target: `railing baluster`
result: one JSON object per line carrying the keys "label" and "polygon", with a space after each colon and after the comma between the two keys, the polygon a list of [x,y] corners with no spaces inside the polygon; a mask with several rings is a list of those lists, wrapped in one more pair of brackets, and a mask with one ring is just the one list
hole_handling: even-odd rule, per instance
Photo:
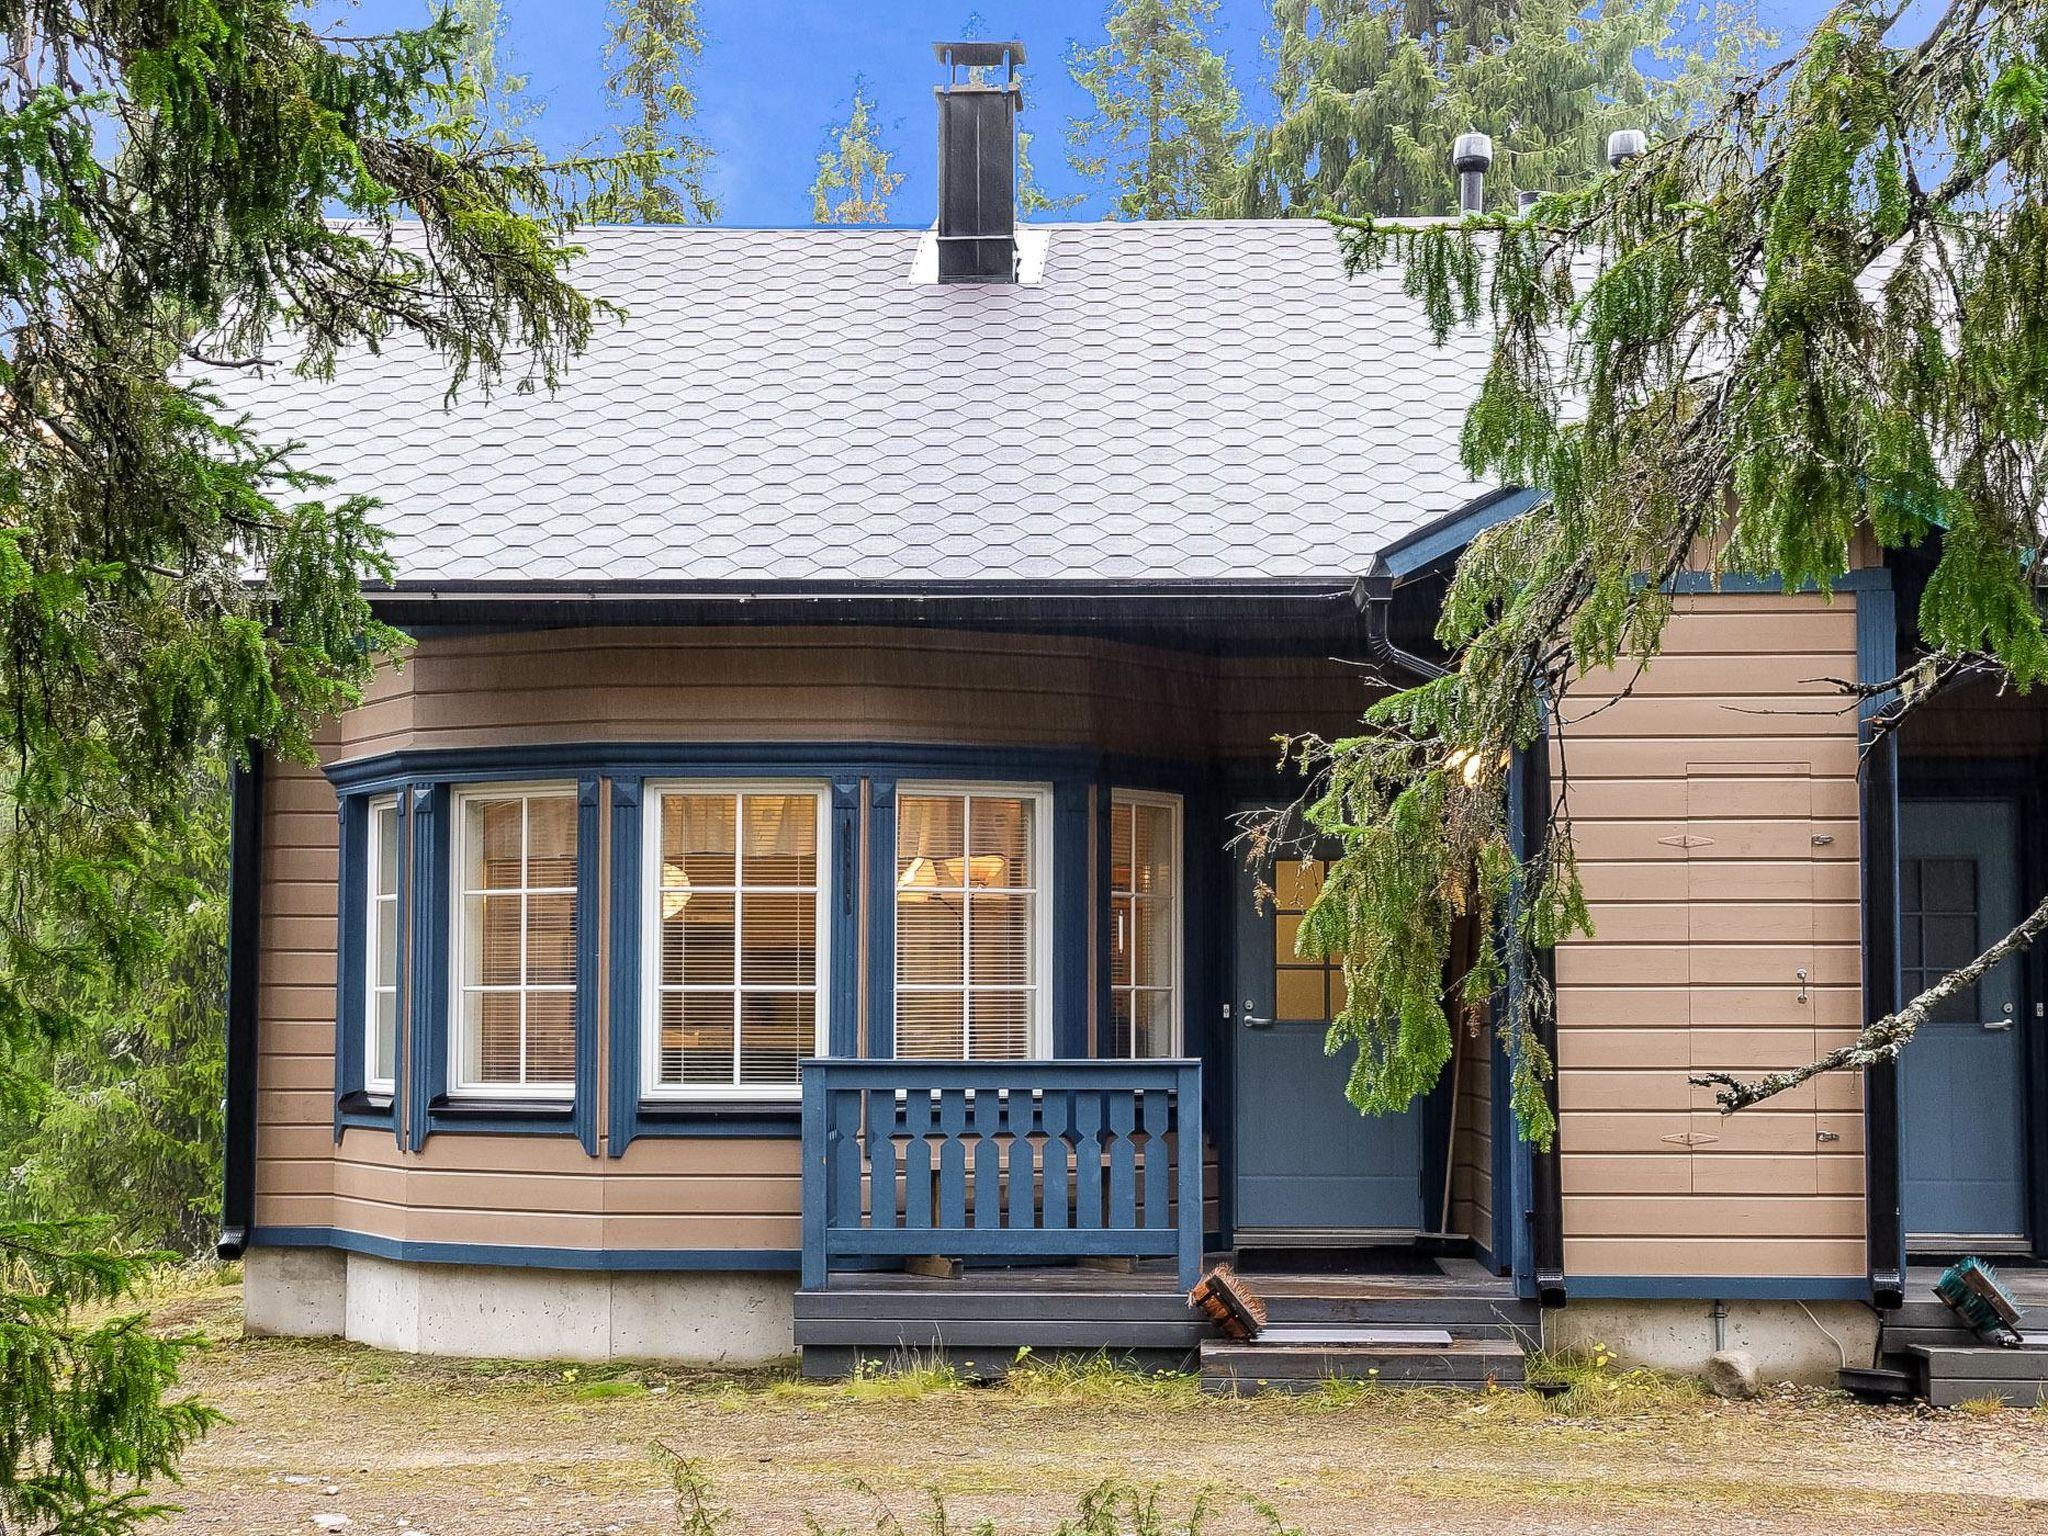
{"label": "railing baluster", "polygon": [[1130,1231],[1137,1226],[1134,1134],[1136,1126],[1135,1093],[1127,1088],[1113,1088],[1107,1092],[1109,1129],[1112,1138],[1109,1145],[1109,1208],[1108,1227]]}
{"label": "railing baluster", "polygon": [[1143,1181],[1143,1225],[1150,1230],[1171,1226],[1169,1203],[1171,1160],[1167,1136],[1170,1122],[1171,1094],[1164,1086],[1153,1086],[1142,1091],[1142,1121],[1145,1134]]}
{"label": "railing baluster", "polygon": [[867,1116],[865,1136],[870,1184],[871,1226],[880,1229],[894,1229],[897,1225],[898,1193],[895,1136],[896,1104],[895,1093],[885,1089],[871,1089],[866,1094]]}
{"label": "railing baluster", "polygon": [[1004,1129],[1009,1138],[1007,1153],[1007,1208],[1005,1225],[1012,1229],[1030,1229],[1037,1226],[1035,1153],[1034,1142],[1035,1096],[1031,1089],[1012,1087],[1005,1096]]}
{"label": "railing baluster", "polygon": [[1045,1091],[1040,1111],[1041,1133],[1041,1160],[1043,1171],[1043,1228],[1050,1230],[1065,1230],[1070,1224],[1069,1144],[1067,1140],[1073,1092],[1067,1088],[1052,1088]]}
{"label": "railing baluster", "polygon": [[1177,1224],[1178,1277],[1181,1288],[1191,1290],[1200,1278],[1205,1224],[1203,1205],[1203,1144],[1200,1064],[1190,1061],[1177,1068],[1177,1153],[1180,1199]]}
{"label": "railing baluster", "polygon": [[832,1163],[834,1177],[827,1228],[858,1228],[862,1226],[861,1186],[863,1172],[860,1139],[861,1095],[856,1088],[833,1091],[831,1109],[836,1147]]}
{"label": "railing baluster", "polygon": [[904,1225],[906,1230],[929,1230],[933,1225],[932,1195],[933,1191],[931,1134],[933,1121],[930,1089],[914,1086],[907,1090],[905,1101],[905,1206]]}
{"label": "railing baluster", "polygon": [[938,1225],[943,1228],[963,1228],[966,1224],[966,1149],[964,1141],[967,1124],[966,1088],[946,1087],[939,1090],[939,1124],[943,1138],[940,1148],[939,1197]]}
{"label": "railing baluster", "polygon": [[975,1093],[972,1110],[973,1144],[971,1164],[973,1225],[978,1228],[998,1227],[1001,1223],[1001,1148],[997,1138],[1002,1108],[998,1089],[984,1086]]}
{"label": "railing baluster", "polygon": [[1098,1090],[1085,1088],[1075,1095],[1074,1200],[1076,1229],[1100,1230],[1103,1218],[1102,1153],[1100,1137],[1103,1121],[1102,1093]]}

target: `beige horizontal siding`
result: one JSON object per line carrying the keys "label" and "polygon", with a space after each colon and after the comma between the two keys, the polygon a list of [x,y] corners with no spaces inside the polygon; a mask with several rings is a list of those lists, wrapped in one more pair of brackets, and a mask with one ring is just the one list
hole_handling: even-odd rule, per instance
{"label": "beige horizontal siding", "polygon": [[1830,680],[1856,675],[1854,598],[1717,595],[1682,599],[1655,661],[1579,681],[1562,707],[1574,831],[1595,931],[1557,954],[1560,1143],[1567,1275],[1859,1276],[1864,1268],[1861,1080],[1826,1078],[1731,1118],[1687,1078],[1702,1069],[1750,1073],[1800,1064],[1851,1035],[1861,1021],[1856,718]]}

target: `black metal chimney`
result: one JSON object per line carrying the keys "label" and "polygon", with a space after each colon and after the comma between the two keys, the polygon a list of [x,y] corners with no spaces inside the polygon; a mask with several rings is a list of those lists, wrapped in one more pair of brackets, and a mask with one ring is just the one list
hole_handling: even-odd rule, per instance
{"label": "black metal chimney", "polygon": [[[1022,42],[973,40],[934,44],[936,58],[952,71],[948,83],[935,88],[939,113],[937,246],[940,283],[1013,283],[1017,280],[1015,118],[1021,106],[1021,89],[1015,74],[1025,57]],[[987,72],[999,66],[1006,70],[1002,83],[989,83]]]}

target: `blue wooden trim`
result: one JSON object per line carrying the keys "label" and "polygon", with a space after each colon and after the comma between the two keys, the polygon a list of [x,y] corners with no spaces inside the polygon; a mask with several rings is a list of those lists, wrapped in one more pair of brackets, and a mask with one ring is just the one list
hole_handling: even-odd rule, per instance
{"label": "blue wooden trim", "polygon": [[869,781],[868,854],[868,885],[871,907],[868,917],[867,1057],[888,1058],[894,1055],[896,784],[895,778],[873,777]]}
{"label": "blue wooden trim", "polygon": [[404,1240],[328,1227],[310,1226],[272,1226],[253,1229],[250,1241],[257,1246],[288,1248],[330,1248],[404,1262],[623,1272],[705,1272],[795,1272],[799,1267],[799,1254],[793,1250],[765,1249],[591,1249]]}
{"label": "blue wooden trim", "polygon": [[831,902],[827,1036],[830,1055],[851,1057],[858,1054],[860,905],[860,780],[856,777],[836,777],[830,784],[831,871],[823,897]]}
{"label": "blue wooden trim", "polygon": [[1182,1061],[1178,1067],[1175,1101],[1179,1113],[1176,1161],[1179,1184],[1176,1200],[1181,1215],[1176,1224],[1178,1284],[1183,1293],[1191,1290],[1201,1280],[1204,1230],[1203,1166],[1204,1162],[1202,1069],[1198,1061]]}
{"label": "blue wooden trim", "polygon": [[575,1039],[576,1078],[573,1112],[574,1131],[588,1156],[598,1156],[599,966],[601,906],[600,888],[601,784],[596,775],[586,774],[578,781],[575,954]]}
{"label": "blue wooden trim", "polygon": [[[1899,764],[1895,737],[1873,744],[1873,718],[1897,699],[1896,691],[1859,700],[1859,736],[1866,753],[1859,794],[1860,886],[1863,931],[1862,1000],[1866,1023],[1884,1017],[1903,999],[1900,935]],[[1904,1295],[1906,1258],[1899,1066],[1895,1059],[1866,1069],[1864,1079],[1867,1273],[1872,1297],[1887,1301]],[[1859,683],[1883,682],[1897,673],[1897,596],[1889,587],[1861,592],[1855,601]]]}
{"label": "blue wooden trim", "polygon": [[337,818],[339,857],[336,893],[339,920],[337,937],[333,1137],[338,1144],[346,1124],[367,1122],[388,1127],[390,1116],[344,1110],[344,1103],[363,1092],[366,1069],[364,962],[367,942],[366,902],[367,876],[367,796],[349,794],[338,799]]}
{"label": "blue wooden trim", "polygon": [[641,1023],[642,993],[641,969],[643,826],[643,780],[628,776],[611,779],[611,924],[609,965],[610,1045],[607,1149],[610,1157],[619,1158],[640,1132],[637,1115],[642,1064]]}
{"label": "blue wooden trim", "polygon": [[1867,1277],[1753,1276],[1731,1277],[1697,1276],[1585,1276],[1574,1274],[1569,1282],[1572,1299],[1795,1300],[1869,1300],[1870,1288]]}
{"label": "blue wooden trim", "polygon": [[[1112,822],[1112,789],[1106,778],[1095,785],[1092,890],[1094,897],[1091,926],[1094,961],[1093,983],[1094,1053],[1099,1056],[1109,1051],[1113,1042],[1113,1005],[1110,960],[1113,940],[1111,903],[1108,898],[1113,872]],[[1075,1055],[1088,1055],[1085,1041]]]}
{"label": "blue wooden trim", "polygon": [[1052,1053],[1059,1057],[1082,1057],[1088,1053],[1089,926],[1091,906],[1089,843],[1089,780],[1060,780],[1053,785],[1052,999]]}
{"label": "blue wooden trim", "polygon": [[[1727,573],[1717,576],[1713,573],[1688,571],[1681,573],[1666,583],[1667,589],[1679,595],[1732,594],[1778,594],[1785,590],[1782,576]],[[1831,592],[1862,592],[1891,589],[1890,571],[1880,566],[1849,571],[1834,578],[1827,587]],[[1822,589],[1815,583],[1806,583],[1798,590],[1802,594],[1814,594]]]}
{"label": "blue wooden trim", "polygon": [[449,797],[446,786],[420,782],[409,788],[412,912],[408,1062],[405,1087],[407,1148],[418,1151],[427,1140],[431,1099],[445,1091],[448,1041],[447,952],[449,845],[447,824]]}
{"label": "blue wooden trim", "polygon": [[[1495,1075],[1496,1107],[1495,1252],[1505,1256],[1519,1295],[1526,1299],[1535,1291],[1528,1215],[1530,1211],[1530,1171],[1526,1143],[1511,1104],[1511,1070],[1497,1039],[1494,1054],[1500,1065]],[[1523,759],[1528,749],[1521,749],[1511,769],[1508,788],[1508,831],[1511,846],[1520,854],[1526,849],[1529,821]],[[1507,1006],[1512,1012],[1529,982],[1518,950],[1511,953],[1507,982]]]}
{"label": "blue wooden trim", "polygon": [[826,1247],[827,1204],[826,1199],[828,1169],[826,1147],[827,1084],[824,1073],[808,1062],[800,1070],[802,1101],[801,1132],[801,1283],[806,1290],[822,1289],[826,1285],[829,1263]]}
{"label": "blue wooden trim", "polygon": [[1379,564],[1386,573],[1399,580],[1461,550],[1484,531],[1521,515],[1549,499],[1546,491],[1522,488],[1490,493],[1405,537],[1382,551]]}
{"label": "blue wooden trim", "polygon": [[732,1138],[764,1139],[793,1138],[800,1134],[801,1112],[797,1101],[677,1101],[643,1101],[635,1110],[635,1137],[653,1139]]}
{"label": "blue wooden trim", "polygon": [[1110,753],[1081,748],[1000,747],[908,742],[846,743],[621,743],[594,741],[482,748],[408,750],[355,759],[325,770],[338,792],[387,792],[418,780],[464,783],[523,777],[562,777],[587,772],[610,777],[823,778],[950,778],[1048,782],[1083,777],[1135,788],[1182,791],[1202,780],[1203,768],[1181,759]]}

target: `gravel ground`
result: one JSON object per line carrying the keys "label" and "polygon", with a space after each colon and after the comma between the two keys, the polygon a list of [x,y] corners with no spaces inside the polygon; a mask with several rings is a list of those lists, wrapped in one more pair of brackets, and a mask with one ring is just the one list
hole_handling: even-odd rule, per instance
{"label": "gravel ground", "polygon": [[[1723,1404],[1684,1387],[1620,1375],[1597,1379],[1565,1413],[1525,1395],[1354,1393],[1299,1400],[1202,1401],[1186,1384],[1046,1378],[1027,1388],[954,1388],[905,1378],[818,1389],[773,1372],[744,1375],[420,1360],[337,1343],[240,1339],[238,1294],[227,1288],[162,1304],[162,1321],[210,1338],[188,1372],[189,1385],[233,1419],[188,1456],[178,1532],[303,1533],[329,1528],[409,1536],[878,1532],[933,1530],[933,1490],[955,1530],[989,1519],[999,1536],[1050,1533],[1105,1479],[1153,1490],[1173,1530],[1206,1494],[1209,1531],[1393,1532],[1469,1533],[1814,1532],[2048,1532],[2048,1410],[1938,1411],[1862,1408],[1835,1394],[1783,1388],[1752,1404]],[[678,1512],[671,1455],[690,1459],[710,1486],[691,1524]]]}

